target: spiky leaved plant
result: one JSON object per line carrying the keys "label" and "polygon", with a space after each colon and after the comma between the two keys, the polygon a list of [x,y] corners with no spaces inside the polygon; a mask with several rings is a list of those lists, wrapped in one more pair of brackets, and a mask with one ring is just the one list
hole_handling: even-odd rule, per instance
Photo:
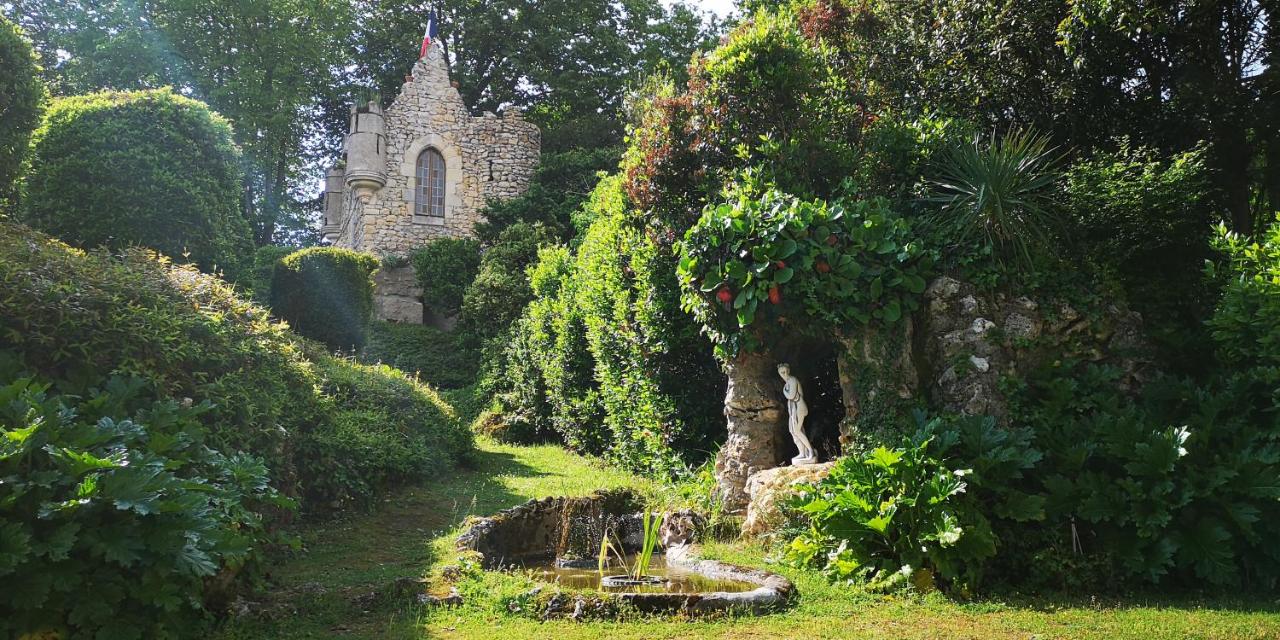
{"label": "spiky leaved plant", "polygon": [[955,148],[943,158],[938,177],[929,181],[935,186],[929,201],[941,203],[943,209],[933,220],[955,244],[966,244],[977,239],[989,246],[997,259],[1010,258],[1024,267],[1030,265],[1033,251],[1052,249],[1052,233],[1057,221],[1049,205],[1050,188],[1061,178],[1061,155],[1047,137],[1030,130],[1013,130],[984,145],[977,137],[972,143]]}

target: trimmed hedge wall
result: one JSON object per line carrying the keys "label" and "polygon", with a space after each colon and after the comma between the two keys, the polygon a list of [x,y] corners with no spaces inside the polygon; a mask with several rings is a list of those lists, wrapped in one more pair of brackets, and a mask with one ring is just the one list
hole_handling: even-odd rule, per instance
{"label": "trimmed hedge wall", "polygon": [[0,74],[0,205],[10,198],[14,181],[18,176],[28,150],[28,145],[31,134],[39,122],[46,97],[46,91],[37,74],[38,70],[35,53],[19,27],[0,14],[0,69],[4,69],[4,73]]}
{"label": "trimmed hedge wall", "polygon": [[208,273],[219,269],[234,281],[248,265],[252,250],[250,227],[241,212],[242,185],[241,154],[233,142],[230,125],[204,104],[165,89],[130,92],[106,92],[55,100],[34,138],[21,215],[24,221],[71,244],[87,248],[106,245],[114,250],[140,244],[176,260],[189,260]]}
{"label": "trimmed hedge wall", "polygon": [[329,247],[317,247],[297,251],[277,261],[274,266],[270,299],[273,312],[286,321],[300,334],[322,342],[333,349],[350,351],[361,349],[366,339],[367,327],[373,308],[373,274],[380,266],[378,259],[373,256],[345,249]]}

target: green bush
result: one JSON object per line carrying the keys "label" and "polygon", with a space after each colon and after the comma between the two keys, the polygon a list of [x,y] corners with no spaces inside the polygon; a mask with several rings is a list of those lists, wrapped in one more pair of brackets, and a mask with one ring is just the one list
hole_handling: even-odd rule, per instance
{"label": "green bush", "polygon": [[[910,224],[890,211],[884,198],[804,201],[771,189],[748,185],[726,192],[726,203],[708,206],[699,222],[689,230],[681,244],[677,273],[683,288],[683,303],[701,323],[716,345],[716,354],[727,359],[740,349],[755,350],[762,340],[774,343],[780,335],[809,330],[823,336],[831,331],[869,322],[895,323],[918,307],[918,296],[924,291],[931,259],[913,235]],[[800,320],[807,317],[817,330]]]}
{"label": "green bush", "polygon": [[[324,372],[343,365],[329,363],[323,348],[299,338],[261,309],[237,298],[230,287],[189,267],[173,267],[143,250],[128,250],[117,256],[80,252],[19,225],[0,223],[0,334],[36,376],[52,381],[92,381],[108,375],[136,376],[151,381],[160,397],[191,398],[197,405],[207,401],[212,407],[198,416],[210,447],[223,452],[247,452],[262,458],[270,471],[272,485],[285,495],[301,498],[307,511],[320,511],[351,502],[367,503],[374,496],[362,487],[335,487],[332,477],[350,475],[345,449],[315,446],[315,432],[325,433],[337,413],[361,401],[359,394],[325,380],[359,380],[376,396],[381,386],[402,390],[404,401],[388,402],[386,410],[414,416],[412,426],[426,442],[452,441],[436,434],[454,433],[459,427],[432,392],[384,368],[361,368],[361,376],[324,376]],[[457,457],[455,448],[437,447],[445,460]],[[407,418],[387,414],[385,421],[396,425]],[[419,403],[420,409],[406,411],[403,402]]]}
{"label": "green bush", "polygon": [[205,429],[197,417],[211,408],[206,402],[192,407],[170,399],[156,400],[144,380],[116,376],[69,394],[16,371],[16,360],[5,350],[0,361],[0,475],[7,479],[0,487],[0,579],[22,587],[0,593],[0,631],[7,637],[63,628],[73,637],[188,637],[201,627],[203,603],[217,588],[261,556],[267,538],[260,513],[264,505],[288,506],[267,483],[267,470],[260,459],[240,454],[224,455],[205,444]]}
{"label": "green bush", "polygon": [[574,257],[566,247],[557,246],[540,249],[537,262],[528,270],[533,299],[513,326],[511,337],[504,349],[500,366],[486,373],[485,386],[495,394],[504,410],[502,420],[513,439],[547,439],[555,433],[574,451],[602,455],[607,451],[606,433],[600,427],[604,418],[581,312],[576,303],[577,283],[574,278]]}
{"label": "green bush", "polygon": [[241,214],[242,184],[240,151],[233,145],[231,127],[202,103],[165,89],[133,92],[107,92],[55,100],[33,140],[31,163],[25,186],[22,217],[29,224],[82,248],[105,245],[115,249],[136,244],[151,248],[175,260],[188,258],[207,272],[218,268],[234,280],[248,266],[252,249],[249,225]]}
{"label": "green bush", "polygon": [[433,390],[418,383],[399,370],[385,365],[363,365],[346,359],[320,355],[316,361],[322,389],[335,410],[331,418],[316,427],[304,444],[303,456],[316,468],[311,481],[313,490],[330,497],[336,507],[348,503],[367,504],[372,496],[389,486],[409,480],[425,478],[467,456],[472,447],[471,432],[459,420],[453,409]]}
{"label": "green bush", "polygon": [[532,297],[526,270],[537,259],[539,247],[551,243],[552,237],[542,226],[521,222],[512,225],[503,230],[495,243],[484,250],[474,279],[465,290],[458,324],[458,328],[471,348],[479,348],[496,337],[505,334]]}
{"label": "green bush", "polygon": [[1212,223],[1224,215],[1212,209],[1213,194],[1202,148],[1165,158],[1148,148],[1134,148],[1123,140],[1115,153],[1101,153],[1071,166],[1065,176],[1065,203],[1089,261],[1112,274],[1165,352],[1165,359],[1188,371],[1202,370],[1202,363],[1213,355],[1202,324],[1212,312],[1214,297],[1212,282],[1199,276],[1206,260],[1214,257],[1208,240]]}
{"label": "green bush", "polygon": [[695,326],[679,307],[674,260],[628,220],[619,176],[603,179],[587,206],[592,222],[571,264],[566,250],[546,250],[529,276],[535,299],[526,310],[507,349],[505,378],[512,384],[499,392],[510,420],[526,420],[531,433],[545,433],[548,426],[557,430],[574,449],[603,455],[628,468],[661,475],[677,473],[708,455],[723,430],[719,406],[724,381]]}
{"label": "green bush", "polygon": [[1259,380],[1273,382],[1280,380],[1280,215],[1259,237],[1252,240],[1227,230],[1225,225],[1218,224],[1213,245],[1223,256],[1219,264],[1209,264],[1209,276],[1221,282],[1223,293],[1209,324],[1221,361],[1230,370],[1250,373]]}
{"label": "green bush", "polygon": [[271,286],[271,307],[274,314],[286,321],[300,334],[319,341],[336,350],[358,350],[365,343],[366,331],[373,309],[373,274],[380,265],[379,260],[372,256],[345,249],[330,247],[315,247],[294,252],[275,262]]}
{"label": "green bush", "polygon": [[929,440],[908,442],[900,449],[879,447],[860,457],[848,456],[837,461],[829,475],[815,485],[803,486],[788,505],[808,518],[808,529],[792,540],[787,549],[787,559],[799,565],[817,565],[833,580],[865,580],[872,589],[890,589],[912,581],[919,586],[933,584],[933,573],[950,580],[959,578],[958,566],[966,560],[978,560],[995,554],[992,534],[985,522],[961,511],[958,498],[966,489],[967,470],[953,470],[929,454]]}
{"label": "green bush", "polygon": [[28,151],[29,138],[39,122],[47,95],[39,76],[36,55],[19,27],[4,16],[0,16],[0,67],[6,71],[0,78],[0,205],[11,199],[14,181],[18,178]]}
{"label": "green bush", "polygon": [[265,306],[270,305],[271,289],[271,283],[274,276],[275,265],[280,260],[298,249],[275,245],[266,245],[257,248],[254,253],[252,268],[247,278],[241,280],[253,302]]}
{"label": "green bush", "polygon": [[456,332],[446,332],[431,326],[374,321],[370,324],[366,343],[358,356],[361,361],[369,364],[384,363],[405,372],[415,375],[429,385],[443,389],[453,389],[467,386],[476,382],[478,357],[476,353],[460,344],[460,335]]}
{"label": "green bush", "polygon": [[418,283],[423,291],[423,305],[439,316],[449,316],[457,313],[462,306],[466,289],[475,278],[480,262],[480,244],[471,238],[439,238],[412,252],[411,259]]}

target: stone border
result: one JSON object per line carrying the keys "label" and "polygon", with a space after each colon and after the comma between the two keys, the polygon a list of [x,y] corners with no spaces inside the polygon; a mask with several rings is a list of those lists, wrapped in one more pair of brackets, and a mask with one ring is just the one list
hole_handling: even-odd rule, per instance
{"label": "stone border", "polygon": [[[641,517],[631,511],[636,505],[635,495],[626,492],[599,492],[583,498],[546,498],[527,502],[489,517],[476,519],[457,539],[457,549],[475,554],[481,567],[497,571],[507,563],[525,559],[552,557],[567,538],[563,523],[575,517],[608,517],[633,529]],[[741,592],[667,593],[602,593],[603,598],[615,603],[624,603],[642,612],[663,613],[700,613],[725,612],[758,615],[778,610],[788,605],[796,593],[788,578],[770,572],[697,557],[693,538],[696,516],[686,512],[678,512],[668,518],[661,533],[667,564],[714,579],[756,584],[756,589]],[[623,531],[623,545],[634,550],[637,531]]]}
{"label": "stone border", "polygon": [[711,613],[716,612],[745,613],[760,615],[777,611],[787,606],[795,594],[794,585],[785,577],[765,570],[749,568],[713,560],[704,560],[697,558],[694,545],[682,545],[665,550],[667,563],[714,579],[744,582],[758,585],[756,589],[743,592],[709,592],[690,594],[639,593],[619,593],[609,594],[613,600],[627,603],[638,610],[646,612]]}

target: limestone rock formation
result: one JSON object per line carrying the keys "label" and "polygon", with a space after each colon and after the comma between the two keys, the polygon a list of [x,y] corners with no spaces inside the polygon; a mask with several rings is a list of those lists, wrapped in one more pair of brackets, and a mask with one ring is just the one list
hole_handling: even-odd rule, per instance
{"label": "limestone rock formation", "polygon": [[782,507],[786,499],[794,493],[794,489],[797,485],[818,482],[829,474],[835,462],[826,462],[821,464],[779,467],[758,472],[751,475],[746,484],[748,503],[745,519],[742,526],[742,535],[749,537],[762,536],[782,525],[784,521]]}
{"label": "limestone rock formation", "polygon": [[727,364],[728,380],[724,411],[727,419],[728,436],[716,459],[715,468],[717,483],[725,509],[731,513],[741,513],[747,505],[745,487],[748,477],[757,472],[776,467],[785,459],[787,435],[787,416],[773,359],[768,354],[754,353],[742,353]]}

